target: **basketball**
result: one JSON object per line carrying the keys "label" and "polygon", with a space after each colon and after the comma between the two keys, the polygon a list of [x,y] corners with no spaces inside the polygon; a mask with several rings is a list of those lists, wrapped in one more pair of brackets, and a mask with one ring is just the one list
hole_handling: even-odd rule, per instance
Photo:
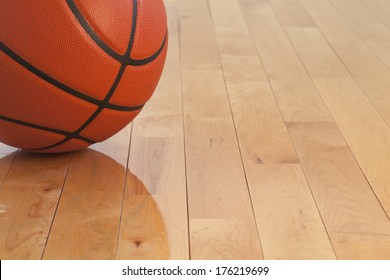
{"label": "basketball", "polygon": [[35,152],[46,153],[57,153],[79,150],[107,139],[115,134],[131,122],[140,112],[155,90],[161,75],[165,62],[168,40],[167,20],[163,0],[64,0],[58,1],[36,0],[32,1],[15,0],[0,2],[0,141],[8,145]]}

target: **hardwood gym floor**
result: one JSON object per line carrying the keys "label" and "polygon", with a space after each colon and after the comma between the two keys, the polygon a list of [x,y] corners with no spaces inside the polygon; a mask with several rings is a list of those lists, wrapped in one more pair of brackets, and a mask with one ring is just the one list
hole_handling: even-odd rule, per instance
{"label": "hardwood gym floor", "polygon": [[156,92],[139,117],[129,126],[114,137],[85,151],[59,155],[38,155],[25,152],[0,144],[0,259],[309,259],[390,259],[390,0],[165,0],[169,19],[170,37],[169,53],[163,77]]}

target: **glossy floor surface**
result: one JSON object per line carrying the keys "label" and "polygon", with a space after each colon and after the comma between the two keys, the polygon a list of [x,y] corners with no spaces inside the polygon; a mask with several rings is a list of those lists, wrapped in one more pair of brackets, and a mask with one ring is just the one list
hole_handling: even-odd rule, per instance
{"label": "glossy floor surface", "polygon": [[0,144],[0,259],[390,259],[390,0],[165,0],[169,23],[169,51],[163,76],[153,97],[133,123],[112,138],[83,151],[58,155],[39,155],[22,151]]}

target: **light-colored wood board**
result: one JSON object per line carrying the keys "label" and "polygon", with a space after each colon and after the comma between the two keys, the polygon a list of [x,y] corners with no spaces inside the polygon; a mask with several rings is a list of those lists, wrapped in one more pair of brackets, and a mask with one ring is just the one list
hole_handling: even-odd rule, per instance
{"label": "light-colored wood board", "polygon": [[[313,81],[316,86],[336,123],[345,138],[348,145],[359,164],[385,210],[389,215],[390,211],[390,175],[388,171],[390,168],[390,163],[388,159],[390,155],[390,130],[386,123],[355,81],[349,74],[317,29],[313,28],[288,28],[287,32]],[[334,77],[333,72],[343,73],[342,77]],[[313,49],[315,49],[317,54],[317,59],[312,59],[313,55]],[[322,69],[321,74],[317,71],[320,67]]]}
{"label": "light-colored wood board", "polygon": [[249,184],[251,188],[251,194],[254,205],[255,213],[265,259],[335,259],[335,255],[333,249],[307,182],[302,170],[300,164],[249,164],[246,168]]}
{"label": "light-colored wood board", "polygon": [[[251,212],[250,202],[237,141],[226,91],[221,71],[215,71],[209,70],[205,71],[183,70],[183,96],[185,120],[185,136],[187,179],[189,194],[189,200],[190,218],[227,218],[232,216],[236,217],[241,215],[248,216]],[[231,203],[238,199],[241,204]]]}
{"label": "light-colored wood board", "polygon": [[74,153],[53,224],[43,258],[48,259],[111,259],[115,258],[121,213],[125,179],[131,127],[129,126],[105,142],[94,146],[90,149]]}
{"label": "light-colored wood board", "polygon": [[177,6],[175,2],[168,2],[166,6],[168,21],[169,39],[167,56],[165,66],[159,83],[151,99],[146,103],[145,107],[137,118],[132,122],[134,123],[132,134],[135,137],[183,137],[182,99],[181,92],[181,81],[179,44],[178,23]]}
{"label": "light-colored wood board", "polygon": [[[390,96],[388,93],[390,90],[390,70],[356,33],[340,15],[327,1],[319,0],[302,0],[301,2],[309,15],[317,24],[319,29],[343,63],[345,67],[353,77],[386,122],[390,127]],[[340,66],[336,65],[330,67],[321,67],[331,69],[337,73],[342,70]],[[320,61],[335,61],[335,59],[325,60],[322,55],[318,55]],[[306,49],[312,48],[306,45]],[[296,0],[296,4],[299,5],[298,0]]]}
{"label": "light-colored wood board", "polygon": [[359,0],[360,2],[364,4],[367,9],[373,14],[390,30],[390,5],[389,1],[385,0]]}
{"label": "light-colored wood board", "polygon": [[[118,250],[118,258],[126,259],[130,258],[155,259],[189,259],[188,223],[187,218],[187,205],[183,138],[148,138],[132,137],[129,166],[130,174],[127,180]],[[143,241],[139,245],[133,246],[138,241]],[[146,220],[145,224],[142,219]]]}
{"label": "light-colored wood board", "polygon": [[235,53],[235,48],[231,49],[219,40],[221,38],[235,37],[236,33],[241,34],[240,39],[242,43],[250,47],[250,49],[256,50],[251,39],[238,5],[236,1],[232,0],[225,1],[217,0],[212,0],[210,3],[218,45],[220,52],[224,78],[233,115],[234,121],[243,159],[247,161],[266,163],[298,162],[298,160],[287,131],[277,103],[269,85],[267,77],[262,67],[261,62],[255,52],[250,52],[243,55],[240,53]]}
{"label": "light-colored wood board", "polygon": [[[390,155],[390,133],[388,127],[377,113],[364,98],[360,99],[362,92],[353,81],[347,80],[325,80],[318,79],[316,84],[320,91],[324,93],[324,98],[329,107],[333,107],[332,112],[337,123],[355,157],[382,205],[389,216],[390,212],[390,175],[388,171],[390,167],[390,163],[388,159]],[[335,102],[338,98],[340,100]]]}
{"label": "light-colored wood board", "polygon": [[267,75],[285,121],[327,121],[331,119],[329,114],[321,99],[307,75],[304,68],[291,45],[285,35],[278,22],[272,19],[273,16],[272,9],[266,1],[256,1],[240,0],[239,2],[245,19],[257,50],[262,61]]}
{"label": "light-colored wood board", "polygon": [[378,234],[390,234],[390,222],[378,200],[356,161],[345,142],[343,137],[337,127],[333,122],[320,122],[318,123],[289,123],[288,127],[311,189],[324,221],[326,228],[329,232],[363,233]]}
{"label": "light-colored wood board", "polygon": [[[211,218],[216,219],[251,215],[251,207],[239,150],[222,73],[218,71],[205,71],[183,70],[183,85],[186,140],[187,179],[189,191],[189,206],[191,218]],[[237,200],[241,203],[232,203]]]}
{"label": "light-colored wood board", "polygon": [[390,235],[383,235],[351,233],[339,233],[331,232],[330,234],[332,237],[333,245],[338,253],[338,258],[344,260],[390,260]]}
{"label": "light-colored wood board", "polygon": [[[328,231],[335,227],[339,229],[347,227],[350,231],[371,232],[375,228],[377,233],[388,233],[388,219],[369,186],[345,143],[343,145],[343,157],[339,158],[337,146],[333,148],[336,154],[329,158],[326,152],[321,152],[321,146],[311,140],[312,133],[308,129],[316,123],[301,123],[303,128],[299,138],[294,135],[290,124],[290,130],[300,158],[310,185]],[[334,54],[326,44],[310,44],[305,38],[304,34],[312,32],[317,27],[307,23],[311,21],[301,6],[290,2],[271,1],[276,12],[268,4],[250,3],[243,1],[244,12],[247,11],[246,18],[250,20],[249,13],[260,15],[266,25],[253,25],[252,33],[262,31],[262,34],[272,34],[279,34],[284,44],[284,49],[292,47],[278,20],[281,21],[291,37],[291,28],[295,29],[296,41],[299,46],[305,49],[306,60],[316,65],[309,69],[310,77],[326,77],[337,80],[350,78],[348,71],[338,65],[342,65],[338,59],[325,59],[321,54],[331,58]],[[356,182],[348,177],[348,170],[343,171],[338,177],[328,176],[327,180],[319,180],[326,175],[316,176],[317,172],[315,160],[323,165],[322,174],[339,174],[340,166],[352,164],[352,172],[358,173],[358,185],[363,186],[359,199],[364,203],[366,192],[376,207],[366,213],[366,209],[356,202],[354,190]],[[332,140],[327,137],[329,132],[337,133],[340,141],[342,137],[334,123],[329,122],[331,130],[327,127],[318,138],[323,140],[322,144],[323,148],[332,147]],[[347,106],[344,102],[336,111],[334,106],[330,110],[332,114],[336,112],[341,115]],[[333,187],[330,193],[318,193],[317,187],[322,184],[323,189]],[[309,160],[305,161],[304,155],[309,146],[312,154]],[[354,207],[343,209],[344,204],[336,205],[343,200]],[[259,39],[258,48],[261,55],[261,43]],[[374,217],[379,226],[370,221]],[[278,63],[278,59],[274,59],[270,62]],[[296,58],[295,63],[299,63],[300,58]],[[299,48],[295,46],[300,56]],[[314,144],[317,148],[310,148]],[[333,205],[328,201],[335,201]],[[346,185],[350,190],[345,190]],[[283,79],[284,77],[280,75],[278,77]],[[338,99],[332,102],[337,103]],[[254,15],[253,20],[257,19]],[[370,106],[369,101],[366,105]],[[325,195],[330,195],[330,198]]]}
{"label": "light-colored wood board", "polygon": [[[299,164],[287,164],[299,162],[277,103],[268,83],[268,80],[258,56],[248,53],[244,56],[234,53],[235,49],[230,50],[228,46],[220,42],[219,38],[234,37],[236,33],[240,34],[240,41],[255,50],[254,45],[237,2],[233,0],[211,0],[210,4],[218,43],[220,49],[224,75],[227,87],[247,178],[259,231],[265,258],[270,259],[303,259],[316,258],[335,259],[334,253],[309,188]],[[275,208],[267,208],[271,203]],[[271,163],[285,163],[279,165]],[[309,250],[314,246],[316,250]]]}
{"label": "light-colored wood board", "polygon": [[[283,120],[281,114],[270,89],[268,83],[252,81],[238,81],[225,76],[234,118],[234,120],[243,158],[246,161],[261,163],[298,163],[298,159]],[[223,60],[224,72],[228,74],[227,65],[232,66],[237,63],[240,63],[240,59]],[[235,75],[233,70],[230,74]]]}
{"label": "light-colored wood board", "polygon": [[48,155],[42,155],[25,152],[19,152],[11,167],[0,191],[0,203],[2,211],[0,213],[0,259],[40,259],[44,249],[60,195],[63,187],[72,154]]}
{"label": "light-colored wood board", "polygon": [[339,1],[331,0],[330,2],[347,22],[353,29],[384,63],[390,70],[390,30],[372,14],[367,9],[361,2],[354,0],[347,0]]}
{"label": "light-colored wood board", "polygon": [[247,187],[239,151],[231,121],[221,118],[208,119],[202,120],[189,120],[185,122],[186,130],[186,162],[189,206],[190,218],[193,219],[211,219],[246,218],[253,217],[250,199]]}
{"label": "light-colored wood board", "polygon": [[[390,140],[388,116],[390,98],[389,63],[390,1],[381,0],[164,0],[167,10],[169,30],[169,42],[166,66],[156,91],[132,125],[132,140],[120,133],[110,140],[94,145],[85,151],[54,156],[30,154],[0,143],[0,257],[7,259],[71,258],[78,259],[283,259],[389,259],[389,201]],[[122,188],[112,188],[118,181]]]}
{"label": "light-colored wood board", "polygon": [[182,76],[183,98],[184,113],[185,117],[188,116],[192,119],[204,119],[223,118],[227,120],[232,120],[229,101],[227,97],[223,74],[221,70],[200,70],[182,69]]}
{"label": "light-colored wood board", "polygon": [[[222,58],[226,57],[247,56],[253,57],[257,55],[256,50],[254,47],[248,31],[243,20],[242,14],[240,13],[238,4],[236,0],[230,0],[226,1],[220,0],[210,0],[209,3],[212,15],[212,18],[220,56]],[[245,67],[244,62],[241,66]],[[245,74],[249,74],[248,72],[242,73]],[[267,78],[263,75],[265,80]]]}
{"label": "light-colored wood board", "polygon": [[121,259],[133,260],[138,259],[168,259],[170,255],[167,233],[164,222],[159,209],[153,197],[149,194],[145,185],[132,173],[128,172],[126,180],[126,190],[123,203],[123,214],[121,219],[120,234],[119,233],[118,248],[116,258]]}
{"label": "light-colored wood board", "polygon": [[218,55],[217,47],[215,43],[215,35],[213,31],[207,0],[200,0],[196,1],[190,0],[185,1],[179,1],[178,8],[179,6],[180,38],[180,42],[181,50],[187,50],[180,53],[182,67],[189,69],[201,70],[220,69],[220,63]]}
{"label": "light-colored wood board", "polygon": [[177,7],[178,1],[180,0],[163,0],[164,4],[166,8]]}
{"label": "light-colored wood board", "polygon": [[260,245],[257,239],[252,237],[258,235],[251,219],[240,218],[236,219],[195,219],[191,220],[191,258],[201,260],[246,260],[250,259],[254,260],[262,258]]}
{"label": "light-colored wood board", "polygon": [[[257,259],[262,257],[259,241],[239,149],[224,80],[219,59],[219,55],[207,0],[180,1],[180,23],[182,71],[185,141],[190,229],[191,252],[196,252],[202,248],[215,258],[245,258],[252,258],[254,254],[245,250],[236,251],[235,240],[239,238],[258,245],[254,248]],[[238,219],[246,222],[247,228],[244,233],[237,227],[226,227],[226,232],[222,233],[221,238],[212,244],[203,239],[194,239],[193,235],[199,221],[216,220],[222,220],[229,224]],[[214,223],[209,230],[218,231],[218,224]],[[191,258],[202,258],[201,254],[191,254]],[[223,236],[230,236],[229,241]]]}

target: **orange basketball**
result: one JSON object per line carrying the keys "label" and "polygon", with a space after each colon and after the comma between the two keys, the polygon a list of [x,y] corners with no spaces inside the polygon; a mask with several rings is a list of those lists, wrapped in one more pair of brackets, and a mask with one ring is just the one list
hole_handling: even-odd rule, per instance
{"label": "orange basketball", "polygon": [[6,144],[35,152],[52,153],[72,151],[82,149],[94,143],[103,141],[118,132],[136,117],[155,90],[164,66],[167,49],[167,21],[163,0],[63,0],[59,1],[37,0],[32,1],[15,0],[0,1],[0,141]]}

